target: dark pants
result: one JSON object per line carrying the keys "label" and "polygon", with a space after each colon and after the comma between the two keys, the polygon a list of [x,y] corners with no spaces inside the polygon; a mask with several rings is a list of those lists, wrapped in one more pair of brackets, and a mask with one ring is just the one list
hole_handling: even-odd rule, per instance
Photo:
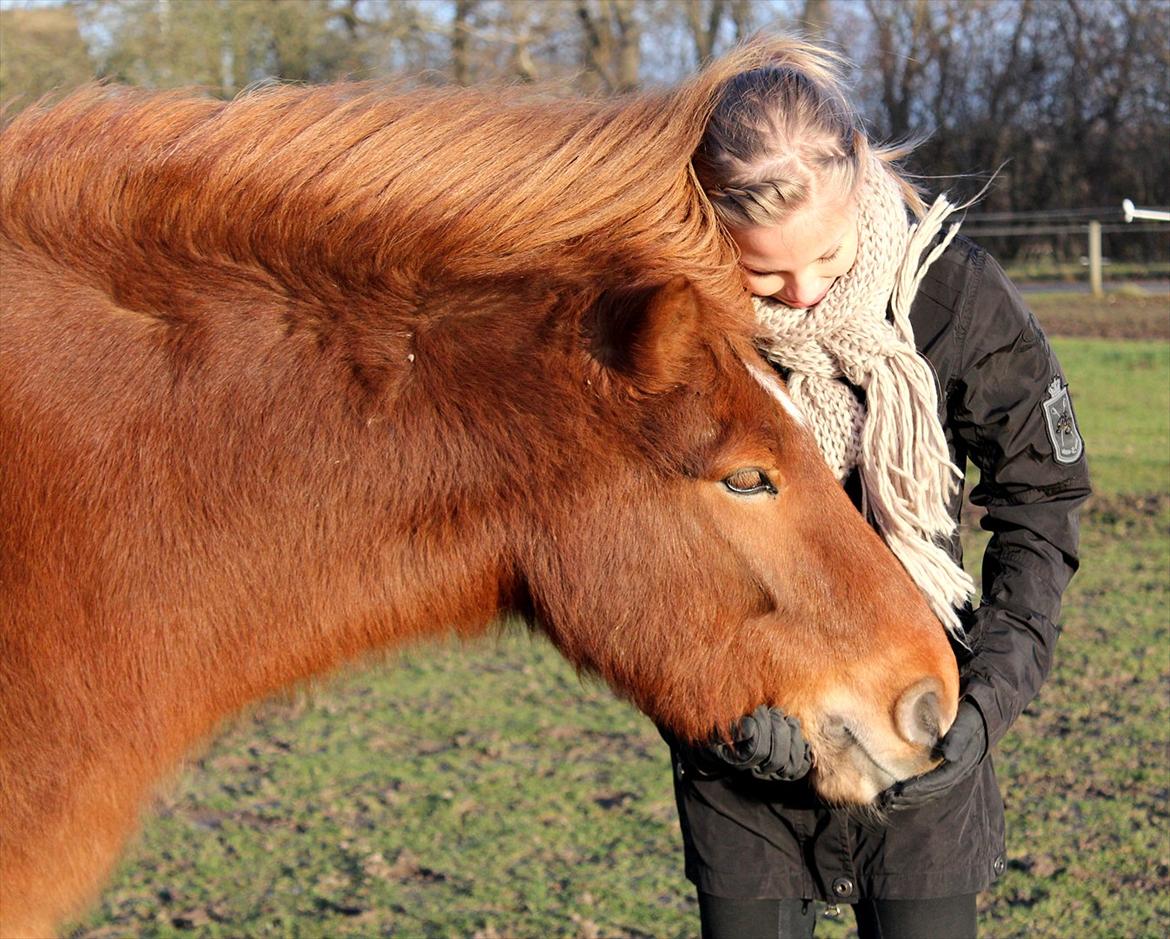
{"label": "dark pants", "polygon": [[[973,939],[976,935],[976,894],[955,897],[908,900],[863,900],[853,905],[860,939]],[[816,922],[815,902],[806,900],[741,899],[722,898],[699,892],[702,939],[812,939]]]}

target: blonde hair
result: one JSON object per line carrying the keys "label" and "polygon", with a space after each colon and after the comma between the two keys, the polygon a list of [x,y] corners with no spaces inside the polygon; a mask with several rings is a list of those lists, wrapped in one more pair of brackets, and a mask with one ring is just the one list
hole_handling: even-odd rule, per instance
{"label": "blonde hair", "polygon": [[723,86],[693,159],[696,173],[720,221],[728,228],[778,224],[819,192],[841,194],[850,200],[859,188],[871,154],[878,157],[898,183],[905,203],[920,218],[926,209],[919,193],[894,163],[913,149],[913,145],[875,146],[868,141],[863,124],[845,90],[843,75],[849,63],[841,54],[801,38],[757,38],[748,45],[762,46],[766,53],[765,63],[730,77]]}

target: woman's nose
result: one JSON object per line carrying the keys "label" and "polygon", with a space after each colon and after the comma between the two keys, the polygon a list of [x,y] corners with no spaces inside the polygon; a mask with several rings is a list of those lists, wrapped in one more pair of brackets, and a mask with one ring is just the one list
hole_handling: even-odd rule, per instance
{"label": "woman's nose", "polygon": [[818,302],[825,290],[825,284],[823,279],[818,277],[793,275],[786,278],[781,297],[790,305],[796,307],[804,307],[811,306]]}

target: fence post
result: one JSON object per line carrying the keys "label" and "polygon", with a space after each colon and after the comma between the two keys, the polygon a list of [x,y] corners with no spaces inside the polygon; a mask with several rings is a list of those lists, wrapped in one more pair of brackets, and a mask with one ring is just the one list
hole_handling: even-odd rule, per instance
{"label": "fence post", "polygon": [[1091,294],[1095,297],[1103,297],[1102,267],[1101,223],[1095,220],[1089,222],[1088,230],[1090,281]]}

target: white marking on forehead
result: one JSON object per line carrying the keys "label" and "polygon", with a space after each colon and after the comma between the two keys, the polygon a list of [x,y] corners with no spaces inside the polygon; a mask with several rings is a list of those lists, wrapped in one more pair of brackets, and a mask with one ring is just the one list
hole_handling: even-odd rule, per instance
{"label": "white marking on forehead", "polygon": [[786,392],[778,377],[769,370],[765,370],[747,362],[743,362],[749,372],[766,391],[780,403],[784,410],[802,425],[808,426],[805,417]]}

